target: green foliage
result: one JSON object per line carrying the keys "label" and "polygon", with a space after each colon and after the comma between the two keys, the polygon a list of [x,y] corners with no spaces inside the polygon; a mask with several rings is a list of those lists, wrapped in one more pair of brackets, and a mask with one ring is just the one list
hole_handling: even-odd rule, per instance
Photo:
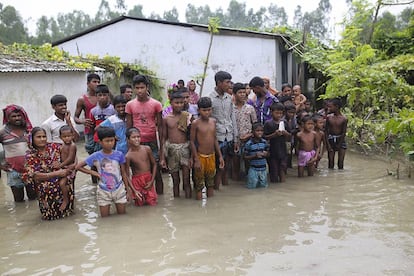
{"label": "green foliage", "polygon": [[66,52],[61,50],[57,47],[54,47],[50,44],[44,44],[39,46],[26,44],[15,43],[11,45],[4,45],[0,43],[0,54],[5,54],[21,58],[29,58],[33,60],[44,61],[52,61],[65,63],[69,66],[77,68],[86,69],[93,72],[95,67],[99,67],[105,69],[106,74],[112,75],[115,80],[118,84],[121,77],[127,82],[131,82],[134,75],[139,74],[148,76],[151,82],[151,92],[153,97],[159,100],[162,100],[162,87],[158,78],[155,77],[156,74],[148,69],[138,64],[132,64],[121,62],[119,57],[113,56],[107,56],[101,57],[93,55],[79,56],[71,56]]}

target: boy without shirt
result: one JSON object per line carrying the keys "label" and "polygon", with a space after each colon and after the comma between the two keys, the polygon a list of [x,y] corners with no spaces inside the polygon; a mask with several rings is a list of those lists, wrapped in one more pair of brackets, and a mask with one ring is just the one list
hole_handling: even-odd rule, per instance
{"label": "boy without shirt", "polygon": [[[136,127],[132,127],[127,130],[126,134],[129,144],[129,149],[126,158],[127,176],[132,192],[132,197],[134,200],[136,206],[142,206],[146,204],[154,207],[157,203],[157,194],[154,185],[155,176],[157,171],[157,165],[152,153],[151,147],[145,145],[141,145],[140,141],[141,139],[140,131]],[[132,171],[132,178],[129,177],[129,167]]]}
{"label": "boy without shirt", "polygon": [[207,196],[212,197],[214,194],[214,179],[216,172],[216,156],[219,160],[219,168],[224,169],[224,161],[221,153],[216,134],[216,119],[210,118],[212,111],[212,103],[210,97],[201,97],[198,103],[199,113],[200,117],[192,123],[190,135],[190,141],[194,167],[194,179],[196,192],[196,199],[199,200],[202,198],[202,190],[205,186],[207,189]]}
{"label": "boy without shirt", "polygon": [[190,183],[190,171],[191,163],[189,142],[187,132],[189,131],[188,128],[191,122],[191,114],[182,110],[184,105],[184,99],[182,93],[176,92],[171,95],[170,99],[173,110],[173,112],[164,118],[162,124],[162,136],[160,156],[160,164],[163,168],[167,168],[167,166],[165,158],[167,157],[169,170],[173,180],[173,189],[174,197],[179,197],[179,193],[180,175],[179,170],[182,169],[183,182],[183,186],[186,198],[192,198],[192,193]]}
{"label": "boy without shirt", "polygon": [[297,135],[298,145],[297,143],[298,153],[298,177],[304,177],[304,168],[307,167],[308,176],[313,176],[316,162],[318,158],[319,146],[317,140],[317,135],[314,129],[314,123],[311,116],[307,115],[302,118],[302,124],[303,128]]}

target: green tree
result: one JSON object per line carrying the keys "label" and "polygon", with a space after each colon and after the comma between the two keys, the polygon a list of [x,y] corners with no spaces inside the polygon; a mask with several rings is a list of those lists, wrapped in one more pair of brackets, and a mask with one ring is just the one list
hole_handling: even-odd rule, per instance
{"label": "green tree", "polygon": [[0,42],[4,44],[11,44],[15,42],[27,42],[28,38],[27,30],[24,26],[22,19],[19,14],[13,6],[4,6],[0,3]]}
{"label": "green tree", "polygon": [[96,12],[94,23],[95,25],[103,23],[111,20],[122,15],[122,12],[119,10],[112,10],[110,6],[109,5],[108,1],[104,0],[101,0],[97,13]]}
{"label": "green tree", "polygon": [[133,17],[144,18],[145,18],[144,14],[143,13],[143,6],[141,5],[135,5],[132,9],[128,11],[128,15]]}
{"label": "green tree", "polygon": [[171,10],[167,11],[165,11],[163,15],[163,19],[170,22],[179,22],[179,15],[177,10],[176,7],[173,7]]}
{"label": "green tree", "polygon": [[42,18],[39,18],[36,24],[37,28],[36,33],[36,37],[35,37],[33,42],[36,44],[51,43],[52,41],[52,34],[50,21],[48,17],[44,16],[40,17]]}
{"label": "green tree", "polygon": [[186,10],[185,15],[187,24],[188,23],[203,24],[207,25],[208,23],[209,18],[214,17],[213,13],[208,5],[202,6],[197,7],[192,4],[188,4]]}
{"label": "green tree", "polygon": [[302,7],[299,5],[298,4],[294,11],[293,26],[296,29],[301,30],[303,29],[303,25],[302,24],[303,18]]}
{"label": "green tree", "polygon": [[303,16],[302,27],[306,33],[307,32],[313,35],[313,36],[322,40],[326,40],[326,36],[328,32],[329,22],[329,14],[332,8],[330,4],[329,0],[320,0],[317,9],[311,12],[306,12]]}
{"label": "green tree", "polygon": [[271,29],[275,27],[276,26],[287,26],[288,24],[288,18],[286,13],[284,7],[279,7],[275,4],[271,3],[267,9],[267,13],[264,22],[264,26]]}

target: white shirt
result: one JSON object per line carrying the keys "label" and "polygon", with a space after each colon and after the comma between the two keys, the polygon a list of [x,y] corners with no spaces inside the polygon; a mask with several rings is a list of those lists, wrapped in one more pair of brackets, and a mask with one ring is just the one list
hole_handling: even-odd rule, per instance
{"label": "white shirt", "polygon": [[[42,123],[41,127],[45,129],[47,138],[47,142],[49,142],[63,144],[63,142],[60,138],[59,135],[60,137],[59,131],[62,126],[67,125],[66,121],[59,118],[54,114]],[[72,126],[75,126],[75,122],[72,116],[71,118]],[[75,127],[74,130],[78,133],[79,133],[76,129]]]}

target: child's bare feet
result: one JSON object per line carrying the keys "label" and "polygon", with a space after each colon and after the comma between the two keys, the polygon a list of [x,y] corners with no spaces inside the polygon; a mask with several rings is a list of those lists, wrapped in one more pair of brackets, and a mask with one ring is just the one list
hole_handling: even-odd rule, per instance
{"label": "child's bare feet", "polygon": [[64,211],[66,208],[68,204],[68,200],[67,196],[64,196],[63,199],[61,206],[59,208],[60,211]]}

